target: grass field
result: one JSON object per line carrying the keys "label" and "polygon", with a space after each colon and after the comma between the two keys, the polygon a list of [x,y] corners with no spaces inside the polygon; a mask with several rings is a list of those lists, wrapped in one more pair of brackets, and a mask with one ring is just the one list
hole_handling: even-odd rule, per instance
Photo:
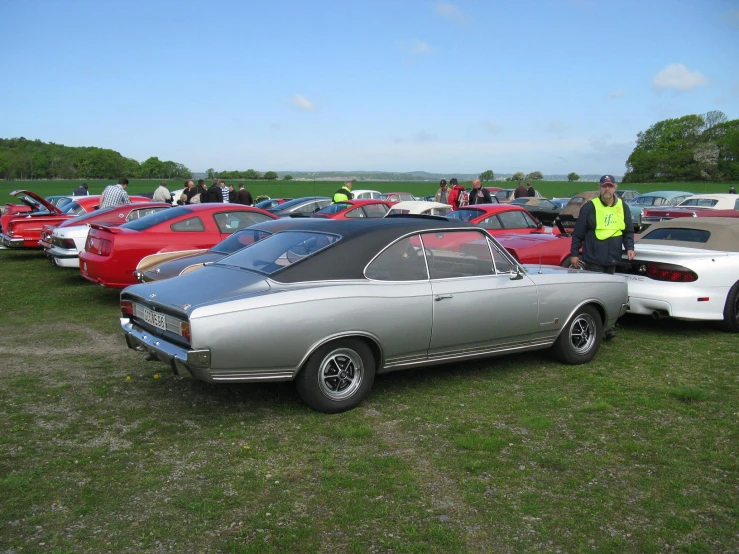
{"label": "grass field", "polygon": [[[303,196],[322,195],[331,196],[341,185],[340,181],[246,181],[230,180],[235,185],[242,181],[255,198],[259,195],[267,195],[273,198],[287,197],[294,198]],[[74,181],[40,181],[0,182],[0,204],[13,200],[6,194],[17,189],[33,190],[42,196],[70,194],[83,180]],[[647,192],[659,190],[683,190],[696,193],[728,193],[729,183],[690,183],[630,184],[618,185],[623,189],[631,189]],[[362,189],[378,190],[382,192],[408,192],[417,196],[435,194],[438,189],[438,183],[424,182],[359,182],[354,185],[355,190]],[[565,182],[541,181],[535,183],[535,187],[546,197],[568,197],[576,193],[589,190],[597,190],[597,183],[589,182]],[[161,180],[131,180],[128,189],[128,193],[153,192],[159,184]],[[104,187],[114,181],[88,181],[91,194],[100,194]],[[182,187],[183,182],[169,180],[168,185],[170,192]],[[512,187],[516,183],[498,182],[488,182],[487,186]],[[461,183],[469,188],[471,183]]]}
{"label": "grass field", "polygon": [[118,326],[118,293],[89,284],[75,271],[52,267],[42,253],[3,250],[0,261],[0,553],[157,552],[446,552],[739,552],[739,485],[738,336],[719,332],[710,325],[629,317],[620,320],[618,338],[604,344],[593,363],[567,367],[538,352],[379,376],[367,401],[351,412],[327,417],[303,406],[291,384],[213,385],[176,379],[162,363],[146,362],[127,347]]}

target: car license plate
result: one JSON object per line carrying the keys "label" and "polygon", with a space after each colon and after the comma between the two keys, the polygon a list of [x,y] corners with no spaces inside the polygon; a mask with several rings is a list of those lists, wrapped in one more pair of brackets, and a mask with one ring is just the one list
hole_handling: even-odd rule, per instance
{"label": "car license plate", "polygon": [[152,311],[146,308],[143,308],[144,316],[144,321],[149,324],[166,331],[166,320],[164,315]]}

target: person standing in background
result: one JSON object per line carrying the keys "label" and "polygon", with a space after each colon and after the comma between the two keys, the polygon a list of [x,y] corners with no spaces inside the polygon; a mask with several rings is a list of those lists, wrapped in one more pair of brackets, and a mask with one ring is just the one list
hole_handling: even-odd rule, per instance
{"label": "person standing in background", "polygon": [[122,177],[117,184],[107,186],[103,191],[100,204],[99,209],[131,203],[128,195],[126,191],[128,184],[128,179]]}
{"label": "person standing in background", "polygon": [[166,182],[162,181],[155,191],[152,197],[152,202],[164,202],[171,203],[172,199],[171,194],[167,188]]}
{"label": "person standing in background", "polygon": [[89,195],[89,190],[88,185],[87,183],[83,183],[75,189],[74,190],[72,194],[74,196],[85,196]]}
{"label": "person standing in background", "polygon": [[435,196],[435,201],[441,203],[449,204],[448,199],[449,195],[449,191],[447,185],[447,181],[444,179],[440,179],[440,187],[437,192]]}
{"label": "person standing in background", "polygon": [[239,189],[237,193],[237,198],[236,202],[243,205],[253,205],[253,200],[252,196],[249,191],[245,189],[243,183],[239,183]]}

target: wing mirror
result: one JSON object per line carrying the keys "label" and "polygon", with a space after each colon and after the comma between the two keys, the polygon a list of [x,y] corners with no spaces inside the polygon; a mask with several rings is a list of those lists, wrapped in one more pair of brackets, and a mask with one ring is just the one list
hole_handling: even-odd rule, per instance
{"label": "wing mirror", "polygon": [[523,278],[523,274],[519,265],[517,264],[516,263],[515,269],[510,278],[510,280],[522,280]]}

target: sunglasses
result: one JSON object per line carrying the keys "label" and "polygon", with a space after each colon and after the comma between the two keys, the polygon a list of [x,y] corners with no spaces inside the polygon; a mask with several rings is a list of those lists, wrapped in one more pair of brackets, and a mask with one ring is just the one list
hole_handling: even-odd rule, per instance
{"label": "sunglasses", "polygon": [[604,183],[600,185],[601,187],[610,188],[614,188],[615,186],[614,184],[608,183]]}

